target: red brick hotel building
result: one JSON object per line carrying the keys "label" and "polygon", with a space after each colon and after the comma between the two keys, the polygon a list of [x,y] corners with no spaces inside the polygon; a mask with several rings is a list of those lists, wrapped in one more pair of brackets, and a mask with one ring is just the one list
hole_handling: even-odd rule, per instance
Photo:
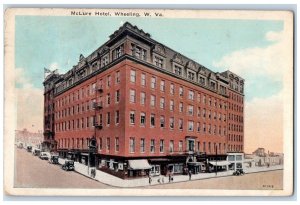
{"label": "red brick hotel building", "polygon": [[180,174],[190,170],[194,173],[216,169],[222,170],[228,166],[227,157],[230,153],[243,153],[244,134],[244,79],[229,71],[216,73],[152,39],[149,34],[127,22],[110,36],[109,40],[87,57],[80,55],[79,63],[65,74],[52,73],[44,80],[45,94],[44,136],[49,141],[48,148],[57,150],[62,157],[68,157],[85,164],[123,178],[171,173]]}

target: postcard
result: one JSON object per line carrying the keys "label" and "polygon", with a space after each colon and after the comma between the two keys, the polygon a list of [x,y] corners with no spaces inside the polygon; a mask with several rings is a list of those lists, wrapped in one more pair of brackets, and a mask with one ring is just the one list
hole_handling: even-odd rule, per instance
{"label": "postcard", "polygon": [[293,15],[291,11],[186,10],[112,9],[90,9],[10,8],[5,11],[5,85],[4,189],[8,195],[43,196],[288,196],[293,194]]}

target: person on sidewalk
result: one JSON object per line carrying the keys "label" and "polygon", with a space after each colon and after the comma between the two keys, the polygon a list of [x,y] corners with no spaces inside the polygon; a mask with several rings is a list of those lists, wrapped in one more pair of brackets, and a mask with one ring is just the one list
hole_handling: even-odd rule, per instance
{"label": "person on sidewalk", "polygon": [[169,174],[169,184],[171,181],[171,174]]}
{"label": "person on sidewalk", "polygon": [[192,173],[190,169],[189,172],[188,170],[189,180],[191,180],[191,177]]}
{"label": "person on sidewalk", "polygon": [[150,174],[149,175],[149,184],[150,186],[152,182],[152,178]]}

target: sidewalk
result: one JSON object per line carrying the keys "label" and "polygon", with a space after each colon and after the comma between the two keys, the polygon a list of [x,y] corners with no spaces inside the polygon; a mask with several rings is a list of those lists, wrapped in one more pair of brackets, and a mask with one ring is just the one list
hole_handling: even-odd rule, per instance
{"label": "sidewalk", "polygon": [[[100,170],[96,170],[96,175],[94,179],[102,183],[112,186],[124,188],[129,188],[138,187],[149,186],[149,177],[134,179],[122,179],[106,173]],[[228,171],[215,173],[201,173],[194,175],[192,175],[191,180],[196,180],[212,178],[218,177],[231,176],[233,175],[233,171],[232,170]],[[252,173],[265,171],[269,171],[283,169],[283,166],[273,166],[268,168],[264,167],[257,167],[248,169],[244,169],[246,173]],[[88,167],[78,162],[75,162],[75,171],[90,178],[91,174],[91,169],[88,169]],[[169,177],[163,176],[157,176],[152,178],[151,186],[152,185],[165,184],[169,183]],[[189,181],[189,175],[174,175],[171,183]],[[64,159],[59,159],[60,164],[64,163]]]}

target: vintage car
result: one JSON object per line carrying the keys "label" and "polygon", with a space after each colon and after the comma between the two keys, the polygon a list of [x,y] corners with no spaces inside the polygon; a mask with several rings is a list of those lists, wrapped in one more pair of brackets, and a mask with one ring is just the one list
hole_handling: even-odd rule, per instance
{"label": "vintage car", "polygon": [[72,160],[68,160],[68,158],[62,166],[62,169],[66,171],[74,170],[74,161]]}
{"label": "vintage car", "polygon": [[51,155],[49,159],[49,163],[55,164],[59,164],[59,159],[58,161],[59,157],[58,155]]}
{"label": "vintage car", "polygon": [[27,152],[32,152],[32,146],[27,146]]}
{"label": "vintage car", "polygon": [[233,171],[233,175],[238,176],[243,175],[246,173],[242,170],[244,169],[237,169],[234,173]]}
{"label": "vintage car", "polygon": [[41,152],[39,158],[43,160],[48,160],[49,158],[49,157],[48,153],[44,152]]}
{"label": "vintage car", "polygon": [[32,149],[32,154],[35,156],[39,156],[41,152],[41,150],[36,148],[34,149]]}

